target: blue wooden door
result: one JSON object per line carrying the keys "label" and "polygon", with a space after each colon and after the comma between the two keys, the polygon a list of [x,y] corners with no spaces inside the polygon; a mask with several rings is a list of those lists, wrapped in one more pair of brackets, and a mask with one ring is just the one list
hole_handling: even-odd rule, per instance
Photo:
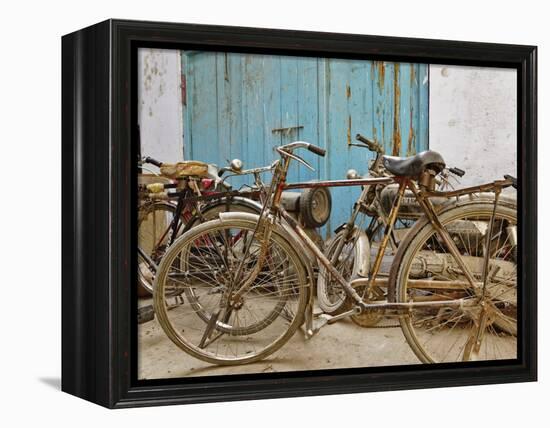
{"label": "blue wooden door", "polygon": [[[233,158],[241,158],[247,167],[267,165],[276,157],[273,147],[297,140],[310,142],[327,149],[327,156],[323,159],[305,151],[299,153],[316,167],[315,173],[295,163],[289,177],[289,181],[343,178],[350,167],[362,173],[366,172],[371,153],[366,150],[351,146],[357,132],[384,143],[386,152],[404,156],[428,148],[428,66],[423,64],[389,63],[368,61],[208,52],[187,52],[182,55],[182,70],[186,84],[184,104],[184,155],[186,159],[194,159],[224,165]],[[345,221],[359,192],[357,188],[336,188],[332,190],[333,210],[328,231]],[[233,180],[233,184],[239,186],[243,181]]]}

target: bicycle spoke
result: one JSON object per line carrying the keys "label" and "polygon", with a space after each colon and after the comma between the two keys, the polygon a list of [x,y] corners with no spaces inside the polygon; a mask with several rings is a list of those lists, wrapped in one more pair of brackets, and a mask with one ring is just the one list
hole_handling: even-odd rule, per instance
{"label": "bicycle spoke", "polygon": [[[459,307],[447,308],[443,305],[437,309],[413,308],[408,316],[402,317],[401,322],[406,338],[419,358],[426,362],[460,361],[474,358],[484,360],[516,358],[516,342],[517,269],[510,238],[505,231],[508,224],[515,224],[515,216],[501,216],[498,210],[493,229],[489,230],[492,210],[490,206],[479,211],[473,206],[462,211],[472,213],[445,220],[444,226],[458,249],[463,263],[470,270],[475,281],[481,281],[484,258],[488,253],[489,265],[485,294],[481,294],[482,288],[463,287],[462,296],[455,291],[442,289],[414,288],[414,280],[421,278],[427,285],[432,278],[442,284],[446,281],[455,284],[465,280],[465,274],[429,223],[416,237],[411,247],[408,265],[401,268],[399,298],[411,302],[434,298],[438,300],[465,298],[472,304]],[[479,306],[481,300],[486,301],[486,309]],[[490,248],[485,244],[490,233]]]}
{"label": "bicycle spoke", "polygon": [[[301,311],[300,307],[305,305],[304,292],[305,274],[297,257],[290,247],[278,238],[269,240],[262,262],[259,266],[259,243],[254,236],[253,228],[219,226],[188,233],[189,239],[176,243],[165,257],[158,282],[162,284],[160,290],[166,290],[170,281],[186,296],[186,302],[169,311],[162,309],[159,321],[171,339],[177,344],[202,359],[223,363],[258,358],[275,346],[287,340],[287,336],[297,328]],[[242,263],[243,282],[252,272],[257,271],[250,285],[237,296],[232,295],[241,287],[242,282],[234,283],[233,272]],[[251,251],[244,255],[244,250],[249,244]],[[289,324],[287,314],[293,314]]]}

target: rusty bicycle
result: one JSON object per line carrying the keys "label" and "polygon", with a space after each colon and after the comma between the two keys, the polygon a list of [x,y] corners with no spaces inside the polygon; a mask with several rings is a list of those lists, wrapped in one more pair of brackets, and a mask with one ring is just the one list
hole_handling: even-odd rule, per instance
{"label": "rusty bicycle", "polygon": [[[234,159],[228,166],[219,168],[215,165],[197,161],[187,161],[175,163],[161,162],[151,157],[145,157],[138,162],[139,168],[147,169],[148,163],[159,168],[159,174],[153,171],[139,187],[138,234],[138,282],[142,295],[152,294],[153,280],[161,259],[169,246],[182,234],[196,224],[216,218],[219,213],[234,211],[256,213],[261,212],[261,204],[255,200],[260,193],[263,186],[260,175],[265,172],[270,171],[270,167],[243,170],[243,163],[238,159]],[[227,181],[230,177],[249,175],[254,176],[254,186],[243,190],[234,190]]]}
{"label": "rusty bicycle", "polygon": [[[421,362],[432,363],[517,358],[517,215],[515,210],[498,202],[503,188],[516,185],[515,179],[511,177],[478,186],[446,191],[435,190],[436,177],[446,166],[440,154],[430,150],[407,158],[382,156],[381,161],[391,176],[288,184],[286,178],[291,161],[297,161],[308,167],[312,167],[293,151],[303,148],[323,157],[326,151],[307,142],[295,142],[275,148],[282,159],[276,161],[271,182],[260,214],[220,213],[218,218],[197,226],[179,237],[168,250],[160,265],[154,288],[154,303],[159,322],[169,338],[186,353],[207,362],[221,365],[244,364],[260,360],[277,351],[302,325],[307,339],[311,338],[323,327],[348,317],[384,310],[387,316],[397,317],[407,342]],[[365,277],[346,279],[280,204],[282,190],[322,186],[366,186],[397,183],[398,189],[374,262]],[[314,276],[310,258],[315,259],[339,284],[353,302],[349,309],[337,315],[314,314]],[[424,214],[415,224],[400,244],[387,277],[379,277],[379,270],[406,189],[412,192]],[[451,198],[482,192],[492,192],[492,200],[463,200],[437,210],[431,201],[434,197]],[[173,305],[167,297],[167,282],[185,290],[185,298]],[[383,298],[374,292],[377,288],[384,290]]]}
{"label": "rusty bicycle", "polygon": [[[363,186],[347,221],[336,228],[333,235],[325,246],[325,255],[346,280],[368,275],[370,267],[371,253],[382,228],[388,221],[392,202],[398,189],[398,185],[376,184]],[[320,308],[327,314],[337,315],[349,309],[353,303],[339,283],[320,265],[317,283],[317,297]],[[406,194],[402,201],[409,200],[408,206],[402,202],[397,218],[400,222],[400,230],[391,230],[388,250],[393,255],[397,249],[399,240],[396,232],[402,233],[410,228],[410,222],[420,218],[421,211],[414,197]],[[385,154],[384,148],[377,143],[357,133],[356,142],[350,145],[374,152],[374,157],[368,167],[368,177],[383,177],[388,175],[382,164],[382,158]],[[451,177],[458,183],[458,177],[462,177],[466,172],[458,168],[447,168],[440,172],[437,182],[438,189],[453,188]],[[352,321],[365,328],[377,324],[383,314],[374,313],[351,316]],[[349,179],[361,178],[355,169],[350,169],[345,176]]]}
{"label": "rusty bicycle", "polygon": [[[399,190],[399,184],[385,184],[363,185],[360,195],[354,204],[349,219],[334,230],[334,234],[325,246],[325,255],[347,281],[369,275],[370,265],[382,235],[381,232],[388,221],[393,202]],[[392,257],[396,252],[400,242],[423,213],[412,191],[406,189],[397,215],[395,225],[391,231],[382,266],[378,273],[380,277],[388,275]],[[337,315],[349,309],[355,304],[337,281],[320,264],[317,282],[317,302],[324,312],[331,315]],[[375,155],[368,167],[368,176],[373,177],[391,176],[385,169],[382,162],[385,151],[381,145],[357,133],[355,143],[350,145],[371,151]],[[435,180],[436,190],[454,190],[466,172],[458,167],[446,167],[440,172]],[[490,203],[495,195],[490,193],[469,193],[452,198],[434,197],[430,199],[437,210],[457,202],[485,201]],[[370,327],[376,325],[383,317],[383,311],[353,315],[350,320],[362,327]],[[500,202],[516,209],[516,201],[509,195],[500,195]],[[361,178],[356,170],[349,170],[346,175],[348,179]],[[374,289],[379,298],[384,298],[384,290]],[[473,222],[469,229],[475,229]]]}

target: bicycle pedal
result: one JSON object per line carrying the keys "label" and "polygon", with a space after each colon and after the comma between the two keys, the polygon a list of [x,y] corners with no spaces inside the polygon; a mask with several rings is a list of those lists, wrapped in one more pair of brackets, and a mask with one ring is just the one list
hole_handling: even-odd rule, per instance
{"label": "bicycle pedal", "polygon": [[313,319],[311,329],[307,330],[305,334],[306,339],[309,339],[316,335],[322,327],[324,327],[333,317],[327,314],[323,313]]}

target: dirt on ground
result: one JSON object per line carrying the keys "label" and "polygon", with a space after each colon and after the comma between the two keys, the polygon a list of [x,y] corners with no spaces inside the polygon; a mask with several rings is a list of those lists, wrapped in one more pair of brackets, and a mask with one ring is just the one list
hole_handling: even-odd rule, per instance
{"label": "dirt on ground", "polygon": [[[378,324],[384,328],[362,328],[347,318],[331,325],[326,325],[311,339],[305,340],[303,329],[298,330],[286,344],[274,354],[259,362],[241,366],[213,366],[188,355],[171,342],[155,319],[139,326],[138,331],[138,379],[159,379],[195,376],[202,376],[312,370],[418,364],[419,362],[406,341],[396,319],[384,319]],[[144,300],[140,305],[149,303]]]}

